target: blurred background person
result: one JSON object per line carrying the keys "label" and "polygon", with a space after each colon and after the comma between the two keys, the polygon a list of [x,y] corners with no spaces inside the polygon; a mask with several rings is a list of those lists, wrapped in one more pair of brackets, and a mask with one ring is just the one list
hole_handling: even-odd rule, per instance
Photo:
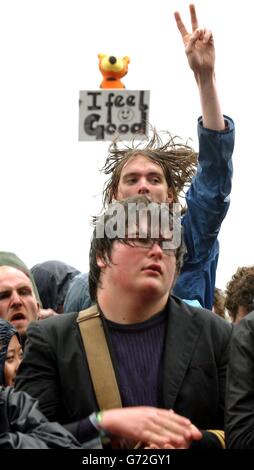
{"label": "blurred background person", "polygon": [[212,311],[221,317],[225,319],[226,318],[225,309],[225,296],[224,292],[220,289],[216,287],[215,286],[214,295],[214,301]]}
{"label": "blurred background person", "polygon": [[25,340],[27,328],[30,322],[38,320],[43,314],[40,309],[40,301],[38,292],[33,278],[30,272],[24,263],[14,253],[4,252],[0,252],[0,317],[10,322],[17,330],[23,342]]}
{"label": "blurred background person", "polygon": [[60,448],[78,448],[79,444],[70,433],[57,423],[49,423],[42,413],[38,410],[38,402],[32,398],[25,392],[16,392],[13,386],[17,370],[22,359],[22,351],[19,336],[17,332],[10,323],[0,319],[0,448],[15,449],[37,449]]}
{"label": "blurred background person", "polygon": [[69,286],[73,278],[81,272],[73,267],[61,261],[51,260],[52,261],[47,261],[37,264],[31,268],[31,272],[34,278],[39,294],[42,303],[43,309],[50,309],[57,313],[62,313],[65,299]]}
{"label": "blurred background person", "polygon": [[0,319],[0,448],[39,449],[55,448],[59,447],[64,448],[79,448],[78,443],[72,435],[57,423],[49,423],[39,410],[37,401],[32,398],[25,392],[15,392],[13,387],[18,368],[23,358],[23,354],[20,337],[16,329],[7,321]]}
{"label": "blurred background person", "polygon": [[232,322],[238,323],[248,314],[254,309],[254,266],[242,266],[244,267],[239,267],[235,273],[227,284],[225,292],[225,305],[227,309]]}
{"label": "blurred background person", "polygon": [[25,264],[16,254],[9,252],[0,252],[0,317],[10,322],[19,332],[24,347],[24,340],[25,342],[27,328],[30,322],[40,320],[56,314],[53,309],[43,309],[35,281],[31,272]]}
{"label": "blurred background person", "polygon": [[22,360],[23,356],[23,352],[20,337],[16,329],[7,321],[0,319],[0,385],[9,386],[13,387],[18,368]]}

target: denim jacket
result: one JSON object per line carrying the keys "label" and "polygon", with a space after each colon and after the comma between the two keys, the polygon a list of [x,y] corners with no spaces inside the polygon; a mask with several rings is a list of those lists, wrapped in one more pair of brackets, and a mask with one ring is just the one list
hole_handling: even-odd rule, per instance
{"label": "denim jacket", "polygon": [[[220,228],[229,208],[233,169],[232,164],[232,157],[235,133],[234,124],[231,118],[224,116],[227,127],[222,131],[216,131],[204,128],[202,124],[202,117],[198,121],[199,155],[199,162],[196,175],[193,177],[191,185],[186,195],[187,211],[182,219],[185,241],[187,252],[182,269],[174,288],[173,293],[180,298],[190,300],[196,300],[205,308],[212,309],[214,294],[216,271],[219,254],[219,247],[218,236]],[[77,311],[87,308],[91,305],[88,286],[88,274],[84,273],[74,278],[65,299],[64,312]]]}
{"label": "denim jacket", "polygon": [[224,131],[215,131],[207,129],[202,126],[202,119],[199,117],[198,126],[199,148],[199,162],[196,175],[193,177],[191,185],[186,195],[187,211],[182,220],[187,253],[181,272],[174,288],[174,294],[184,299],[198,300],[203,307],[211,309],[213,304],[216,271],[219,254],[219,247],[218,236],[222,222],[227,214],[230,202],[229,196],[231,191],[233,170],[232,163],[232,155],[234,147],[234,123],[229,117],[224,116],[227,127]]}

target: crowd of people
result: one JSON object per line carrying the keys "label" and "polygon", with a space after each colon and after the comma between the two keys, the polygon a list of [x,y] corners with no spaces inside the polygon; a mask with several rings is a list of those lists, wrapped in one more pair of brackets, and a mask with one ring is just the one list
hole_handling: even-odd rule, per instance
{"label": "crowd of people", "polygon": [[[212,32],[199,27],[194,5],[190,5],[192,31],[188,32],[179,13],[175,12],[175,20],[183,42],[189,66],[193,72],[199,91],[202,115],[198,120],[199,152],[169,135],[165,143],[155,129],[142,145],[132,142],[129,147],[118,142],[111,143],[103,170],[109,177],[104,189],[103,213],[94,219],[94,229],[89,253],[90,273],[82,273],[62,261],[50,260],[30,268],[14,253],[0,252],[0,448],[104,448],[197,449],[254,448],[253,428],[254,372],[253,340],[254,328],[254,266],[240,267],[228,283],[224,292],[215,286],[219,251],[218,234],[229,207],[232,178],[232,157],[234,146],[234,121],[222,114],[215,79],[215,50]],[[175,206],[184,190],[186,204],[179,219],[176,215]]]}

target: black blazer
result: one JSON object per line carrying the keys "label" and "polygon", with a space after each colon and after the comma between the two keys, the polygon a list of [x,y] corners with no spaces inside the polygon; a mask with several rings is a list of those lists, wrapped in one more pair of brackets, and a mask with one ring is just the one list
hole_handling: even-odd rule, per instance
{"label": "black blazer", "polygon": [[235,325],[234,331],[232,339],[228,371],[228,375],[226,399],[226,437],[227,447],[231,449],[254,449],[254,311],[244,317],[239,324]]}
{"label": "black blazer", "polygon": [[[171,296],[167,304],[168,314],[168,321],[163,368],[163,392],[165,408],[173,408],[175,412],[187,417],[200,429],[224,429],[224,404],[226,369],[228,358],[228,348],[232,329],[231,325],[214,314],[204,309],[191,307],[176,297]],[[79,329],[76,320],[78,313],[67,313],[34,323],[29,326],[25,349],[25,354],[17,375],[16,384],[17,390],[23,390],[39,400],[41,411],[50,419],[64,424],[73,423],[68,428],[77,436],[78,421],[98,409],[91,382],[87,362]]]}

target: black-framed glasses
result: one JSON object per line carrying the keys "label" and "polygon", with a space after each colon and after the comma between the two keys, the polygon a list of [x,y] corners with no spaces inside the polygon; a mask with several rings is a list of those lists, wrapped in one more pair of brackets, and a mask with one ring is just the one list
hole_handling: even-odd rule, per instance
{"label": "black-framed glasses", "polygon": [[131,238],[125,239],[125,243],[129,245],[134,247],[138,247],[150,250],[155,244],[159,245],[159,246],[165,255],[170,256],[175,255],[176,251],[177,250],[173,247],[172,240],[161,238],[159,239],[155,238],[155,239],[147,237],[143,237],[145,238]]}

